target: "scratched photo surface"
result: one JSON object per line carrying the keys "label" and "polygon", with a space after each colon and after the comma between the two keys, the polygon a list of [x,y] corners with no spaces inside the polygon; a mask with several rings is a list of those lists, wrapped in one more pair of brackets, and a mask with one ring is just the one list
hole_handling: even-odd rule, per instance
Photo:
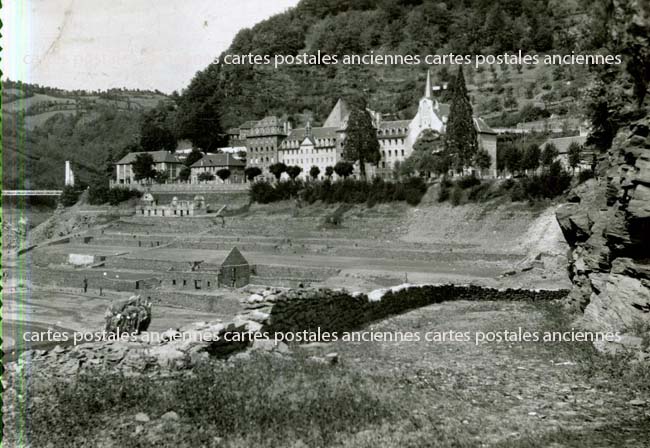
{"label": "scratched photo surface", "polygon": [[650,6],[643,0],[466,0],[455,3],[437,0],[23,0],[1,4],[2,135],[2,253],[3,447],[345,447],[646,448],[650,435]]}

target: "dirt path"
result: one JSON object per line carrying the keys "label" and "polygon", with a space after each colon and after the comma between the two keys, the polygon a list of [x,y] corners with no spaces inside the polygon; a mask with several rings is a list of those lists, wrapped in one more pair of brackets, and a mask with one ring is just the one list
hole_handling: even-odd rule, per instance
{"label": "dirt path", "polygon": [[[650,396],[631,385],[612,377],[602,363],[595,364],[594,376],[585,373],[590,367],[578,342],[560,344],[528,343],[475,344],[473,335],[477,332],[510,330],[551,331],[556,328],[536,305],[510,302],[451,302],[420,309],[379,322],[363,330],[375,332],[419,332],[422,336],[429,332],[450,330],[470,333],[472,342],[339,342],[327,346],[308,349],[319,354],[337,351],[344,366],[385,380],[385,386],[410,397],[412,405],[411,414],[431,423],[432,427],[422,427],[423,433],[430,433],[434,427],[439,446],[594,447],[646,447],[650,436]],[[390,439],[403,440],[398,424],[380,429],[376,437],[390,447]],[[369,446],[359,440],[350,440],[349,446]]]}

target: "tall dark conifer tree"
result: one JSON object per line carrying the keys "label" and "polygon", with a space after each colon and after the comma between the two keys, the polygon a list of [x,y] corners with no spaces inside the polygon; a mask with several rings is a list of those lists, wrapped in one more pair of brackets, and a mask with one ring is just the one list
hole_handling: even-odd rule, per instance
{"label": "tall dark conifer tree", "polygon": [[446,129],[445,142],[446,149],[453,158],[455,167],[459,171],[465,167],[471,165],[474,156],[478,149],[478,142],[477,135],[472,118],[473,114],[466,87],[462,66],[459,66],[457,76],[454,82],[454,87],[449,117]]}
{"label": "tall dark conifer tree", "polygon": [[353,105],[348,120],[343,155],[344,159],[354,162],[359,161],[361,177],[365,179],[366,175],[365,168],[365,163],[377,164],[381,158],[376,130],[373,125],[370,115],[365,108],[365,103],[362,103]]}

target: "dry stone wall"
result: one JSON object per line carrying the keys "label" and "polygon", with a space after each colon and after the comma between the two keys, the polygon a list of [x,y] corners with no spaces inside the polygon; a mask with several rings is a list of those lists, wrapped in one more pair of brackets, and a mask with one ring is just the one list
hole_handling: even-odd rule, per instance
{"label": "dry stone wall", "polygon": [[276,332],[317,331],[343,332],[357,329],[369,323],[416,308],[446,301],[457,300],[483,301],[488,300],[510,300],[519,301],[526,300],[535,301],[564,299],[568,290],[533,290],[511,289],[500,290],[475,286],[441,285],[428,285],[422,286],[402,285],[398,287],[373,292],[369,294],[351,294],[345,291],[306,289],[284,290],[276,288],[261,289],[243,301],[247,311],[241,318],[258,322],[263,325],[263,331]]}

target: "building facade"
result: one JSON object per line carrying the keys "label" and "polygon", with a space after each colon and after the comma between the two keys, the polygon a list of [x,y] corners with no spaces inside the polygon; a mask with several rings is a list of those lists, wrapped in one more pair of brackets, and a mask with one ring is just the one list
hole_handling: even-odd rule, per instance
{"label": "building facade", "polygon": [[240,133],[238,138],[239,144],[244,140],[247,152],[247,162],[248,166],[261,168],[264,175],[268,175],[268,167],[273,164],[279,162],[278,153],[278,149],[289,133],[290,127],[288,122],[274,116],[269,116],[257,122],[246,122],[240,129]]}
{"label": "building facade", "polygon": [[[235,157],[232,153],[227,152],[225,153],[207,154],[190,166],[190,179],[191,183],[195,184],[200,182],[199,176],[203,173],[210,173],[214,178],[213,182],[233,184],[243,183],[247,181],[244,175],[245,162]],[[224,182],[219,178],[217,174],[221,169],[229,169],[230,175]]]}
{"label": "building facade", "polygon": [[[266,177],[270,177],[267,167],[276,162],[281,162],[288,166],[295,165],[303,168],[299,178],[308,178],[312,165],[320,169],[319,179],[324,179],[327,166],[333,167],[342,160],[346,134],[347,123],[351,109],[344,99],[339,99],[325,121],[322,127],[312,127],[309,122],[304,128],[291,129],[290,125],[275,117],[268,117],[258,122],[246,122],[236,130],[229,130],[229,134],[238,142],[245,142],[247,149],[247,165],[261,167]],[[429,72],[427,76],[424,96],[420,99],[416,115],[411,120],[385,120],[381,113],[368,110],[376,130],[380,148],[381,159],[377,165],[367,164],[366,169],[367,175],[391,178],[397,163],[405,161],[411,154],[415,143],[422,132],[427,128],[443,136],[449,115],[449,106],[438,102],[431,95],[432,90]],[[479,117],[473,117],[474,124],[480,149],[487,151],[491,159],[491,165],[487,174],[494,177],[497,175],[496,165],[497,155],[497,133],[493,130]],[[359,170],[357,165],[354,174],[358,176]]]}
{"label": "building facade", "polygon": [[195,196],[193,200],[179,200],[175,196],[170,203],[162,205],[158,203],[150,193],[145,193],[135,209],[136,216],[141,217],[162,217],[175,218],[188,217],[207,214],[207,209],[204,196]]}
{"label": "building facade", "polygon": [[168,180],[171,181],[175,180],[182,166],[182,161],[173,154],[167,151],[155,151],[151,152],[134,152],[128,154],[114,164],[116,169],[114,185],[127,185],[137,183],[133,172],[132,165],[136,160],[137,156],[141,154],[148,154],[152,157],[154,165],[154,169],[159,172],[166,172],[168,175]]}

